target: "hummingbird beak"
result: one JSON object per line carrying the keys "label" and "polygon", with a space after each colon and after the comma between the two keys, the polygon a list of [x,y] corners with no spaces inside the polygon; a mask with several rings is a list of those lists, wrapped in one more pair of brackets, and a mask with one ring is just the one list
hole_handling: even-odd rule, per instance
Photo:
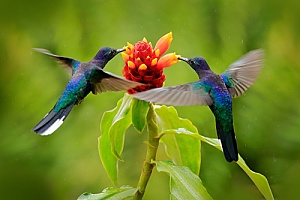
{"label": "hummingbird beak", "polygon": [[188,58],[180,57],[178,57],[178,60],[181,60],[187,62],[190,60]]}
{"label": "hummingbird beak", "polygon": [[116,49],[117,54],[118,53],[122,52],[126,50],[125,46],[124,48],[118,49]]}

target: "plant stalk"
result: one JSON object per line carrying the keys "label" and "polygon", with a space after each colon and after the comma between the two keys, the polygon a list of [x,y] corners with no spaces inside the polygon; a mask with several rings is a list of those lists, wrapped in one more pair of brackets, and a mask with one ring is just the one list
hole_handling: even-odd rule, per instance
{"label": "plant stalk", "polygon": [[138,190],[135,194],[133,199],[138,200],[142,199],[144,195],[146,187],[152,173],[153,168],[155,164],[151,163],[152,160],[155,160],[158,147],[159,143],[158,132],[158,128],[156,122],[156,116],[154,110],[153,104],[151,103],[150,102],[149,107],[150,107],[147,116],[147,121],[148,137],[148,141],[146,142],[147,146],[147,151],[145,161],[144,161],[142,170],[139,181],[137,186]]}

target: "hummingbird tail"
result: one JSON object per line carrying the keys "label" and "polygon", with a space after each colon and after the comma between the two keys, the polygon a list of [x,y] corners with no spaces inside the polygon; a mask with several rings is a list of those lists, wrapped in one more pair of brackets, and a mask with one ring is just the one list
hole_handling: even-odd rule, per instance
{"label": "hummingbird tail", "polygon": [[72,107],[76,104],[72,104],[68,106],[62,109],[61,109],[57,112],[52,109],[37,125],[33,128],[33,131],[41,135],[47,135],[51,134],[60,127],[72,109]]}
{"label": "hummingbird tail", "polygon": [[230,132],[225,132],[227,133],[221,132],[223,133],[218,133],[219,138],[221,142],[222,147],[225,158],[228,162],[237,161],[238,161],[238,150],[235,135],[233,128]]}

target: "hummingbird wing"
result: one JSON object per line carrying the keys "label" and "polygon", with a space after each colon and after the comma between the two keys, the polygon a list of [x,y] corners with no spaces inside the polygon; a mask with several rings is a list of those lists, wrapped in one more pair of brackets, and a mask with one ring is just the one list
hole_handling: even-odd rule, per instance
{"label": "hummingbird wing", "polygon": [[72,76],[73,75],[80,64],[80,61],[78,61],[72,58],[60,56],[53,54],[49,51],[45,49],[39,48],[32,48],[36,51],[44,54],[50,56],[55,59],[67,69],[67,70],[72,72]]}
{"label": "hummingbird wing", "polygon": [[138,86],[144,85],[144,84],[137,82],[131,81],[124,78],[108,72],[106,72],[99,67],[96,66],[91,68],[90,77],[90,82],[92,86],[92,90],[93,94],[101,93],[107,91],[120,91],[127,90],[131,88],[134,88]]}
{"label": "hummingbird wing", "polygon": [[191,83],[174,86],[159,88],[157,88],[133,94],[132,96],[138,99],[156,103],[161,104],[177,106],[182,106],[205,105],[212,105],[213,101],[211,97],[208,92],[205,88],[204,83],[200,81],[196,82]]}
{"label": "hummingbird wing", "polygon": [[254,82],[257,78],[260,71],[263,65],[262,65],[264,53],[264,51],[260,49],[256,50],[251,51],[230,65],[229,67],[224,73],[220,75],[227,87],[231,95],[231,97],[237,97],[244,93]]}

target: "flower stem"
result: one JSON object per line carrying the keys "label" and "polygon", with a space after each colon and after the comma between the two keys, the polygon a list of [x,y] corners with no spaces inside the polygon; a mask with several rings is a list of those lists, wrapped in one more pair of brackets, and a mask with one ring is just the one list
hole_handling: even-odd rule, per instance
{"label": "flower stem", "polygon": [[146,187],[152,173],[152,170],[155,164],[151,163],[151,160],[155,160],[158,147],[159,143],[159,138],[157,138],[158,134],[158,128],[156,123],[156,119],[153,104],[151,103],[150,102],[149,107],[150,107],[147,116],[147,125],[148,133],[147,150],[145,161],[144,161],[142,170],[139,181],[137,186],[138,190],[135,194],[133,199],[137,200],[142,199],[145,192]]}

